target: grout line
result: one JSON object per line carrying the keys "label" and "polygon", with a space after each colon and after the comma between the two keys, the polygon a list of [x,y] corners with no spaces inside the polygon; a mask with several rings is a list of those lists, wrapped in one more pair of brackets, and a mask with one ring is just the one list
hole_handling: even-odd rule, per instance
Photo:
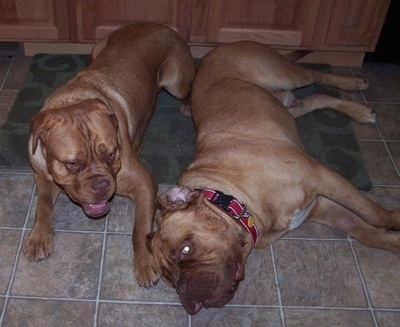
{"label": "grout line", "polygon": [[398,168],[393,157],[385,139],[384,138],[378,125],[377,123],[376,125],[377,129],[380,136],[388,154],[393,165],[396,171],[398,176],[400,177],[400,173]]}
{"label": "grout line", "polygon": [[372,306],[370,297],[361,269],[353,244],[350,239],[351,239],[349,235],[349,242],[352,253],[355,261],[355,265],[358,272],[359,276],[367,303],[368,307],[368,310],[371,314],[375,327],[378,327],[378,325],[374,311]]}
{"label": "grout line", "polygon": [[[292,305],[288,305],[286,306],[282,306],[283,308],[290,309],[314,310],[324,310],[329,311],[333,310],[346,311],[368,311],[368,307],[345,307],[323,306],[310,306]],[[230,304],[223,307],[240,308],[278,308],[281,306],[277,305],[261,305],[241,304]],[[400,309],[386,308],[380,308],[374,310],[376,311],[391,312],[400,312]]]}
{"label": "grout line", "polygon": [[[63,229],[54,229],[54,232],[57,233],[68,233],[87,234],[104,234],[104,231],[94,230],[84,230],[86,231],[70,229],[69,230]],[[107,232],[107,234],[122,235],[130,235],[133,233],[129,232],[123,232],[114,231],[110,232]],[[14,230],[12,229],[18,230],[22,228],[1,227],[0,226],[0,231],[1,229],[8,230]],[[30,230],[32,228],[26,228],[26,230]]]}
{"label": "grout line", "polygon": [[[104,232],[105,231],[87,230],[83,231],[70,229],[71,230],[59,229],[53,230],[57,233],[66,233],[89,234],[96,234],[119,235],[127,235],[129,236],[133,234],[127,231],[127,232],[110,231]],[[284,236],[279,239],[282,240],[287,240],[310,241],[335,241],[344,242],[348,240],[346,238],[324,237],[296,237]],[[374,187],[383,187],[400,188],[400,186],[394,185],[382,185],[374,184]],[[0,230],[20,230],[23,228],[13,227],[0,227]],[[30,228],[26,228],[23,231],[32,229]]]}
{"label": "grout line", "polygon": [[[242,304],[228,304],[223,307],[238,308],[274,308],[278,309],[281,308],[292,309],[315,310],[325,310],[329,311],[333,310],[344,311],[369,311],[369,307],[344,307],[340,306],[336,307],[332,306],[318,306],[284,305],[280,305]],[[129,300],[99,299],[98,302],[101,303],[124,304],[135,305],[154,305],[173,306],[182,307],[182,304],[178,302],[148,301]],[[86,302],[93,303],[97,301],[96,299],[72,298],[65,297],[37,296],[30,296],[14,295],[9,297],[11,298],[27,300],[61,301],[74,302]],[[382,307],[378,308],[373,308],[373,311],[392,312],[396,313],[400,313],[400,308],[389,308]],[[5,296],[0,296],[1,298]]]}
{"label": "grout line", "polygon": [[[9,297],[16,299],[31,300],[54,301],[80,302],[94,303],[98,300],[94,299],[74,298],[62,297],[40,296],[27,296],[15,295]],[[125,304],[134,305],[156,305],[177,306],[182,307],[181,303],[175,302],[169,302],[155,301],[153,302],[149,301],[127,300],[111,300],[99,299],[98,302],[101,303]],[[255,307],[253,306],[247,306],[250,307]],[[386,309],[382,309],[386,311]]]}
{"label": "grout line", "polygon": [[0,94],[3,90],[3,88],[9,75],[9,74],[14,63],[14,58],[12,58],[12,60],[9,66],[3,81],[2,82],[0,86]]}
{"label": "grout line", "polygon": [[[374,143],[382,142],[382,140],[380,139],[371,139],[373,138],[369,139],[361,138],[357,138],[357,141],[368,142],[376,142]],[[377,128],[376,125],[375,127]]]}
{"label": "grout line", "polygon": [[347,238],[326,238],[304,237],[283,237],[279,239],[282,240],[287,240],[306,241],[319,241],[336,242],[346,242],[347,240]]}
{"label": "grout line", "polygon": [[24,226],[18,230],[20,230],[20,239],[18,243],[17,251],[15,255],[14,262],[10,276],[10,278],[5,295],[5,299],[0,317],[0,326],[2,326],[3,321],[6,310],[8,303],[9,298],[13,296],[10,296],[11,288],[13,284],[17,267],[17,265],[21,252],[23,245],[24,237],[26,229],[26,226],[29,219],[31,210],[34,199],[35,192],[36,188],[36,184],[33,184],[31,192],[31,196],[28,207],[25,219]]}
{"label": "grout line", "polygon": [[375,184],[372,186],[377,187],[393,188],[400,188],[400,185],[396,185],[380,184]]}
{"label": "grout line", "polygon": [[[376,101],[368,100],[370,101],[364,100],[366,101],[366,103],[370,104],[374,104],[391,105],[400,105],[400,102],[392,101]],[[365,99],[364,94],[363,93],[363,98]]]}
{"label": "grout line", "polygon": [[100,301],[100,294],[102,283],[103,269],[105,261],[106,244],[107,240],[107,234],[109,218],[109,214],[108,214],[104,225],[104,229],[102,233],[103,235],[103,240],[101,256],[99,272],[99,279],[97,292],[96,299],[95,311],[93,319],[93,327],[97,327],[98,313]]}
{"label": "grout line", "polygon": [[284,327],[286,326],[285,321],[285,317],[282,302],[281,294],[279,285],[279,281],[278,277],[276,264],[275,261],[275,257],[272,243],[270,246],[270,250],[272,261],[274,273],[276,289],[277,291],[278,300],[279,306],[278,304],[281,319],[282,325]]}
{"label": "grout line", "polygon": [[33,172],[18,172],[6,171],[2,171],[0,167],[0,175],[32,175],[33,177]]}
{"label": "grout line", "polygon": [[[188,314],[187,313],[188,321],[188,327],[192,327],[192,316]],[[182,307],[182,304],[181,305]]]}

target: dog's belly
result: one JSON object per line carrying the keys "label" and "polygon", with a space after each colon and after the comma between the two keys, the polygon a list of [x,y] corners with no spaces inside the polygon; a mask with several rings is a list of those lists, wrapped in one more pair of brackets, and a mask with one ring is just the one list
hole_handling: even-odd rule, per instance
{"label": "dog's belly", "polygon": [[301,225],[307,218],[309,214],[313,208],[316,202],[316,199],[314,199],[306,208],[302,210],[300,209],[296,209],[292,218],[289,226],[289,230],[291,230],[295,229]]}

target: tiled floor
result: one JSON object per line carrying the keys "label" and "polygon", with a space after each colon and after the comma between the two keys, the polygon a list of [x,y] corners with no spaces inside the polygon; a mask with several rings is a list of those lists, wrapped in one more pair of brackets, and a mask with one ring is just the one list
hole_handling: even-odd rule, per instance
{"label": "tiled floor", "polygon": [[[224,308],[204,310],[190,318],[182,308],[174,291],[162,282],[152,289],[139,288],[132,273],[132,251],[130,242],[132,205],[128,200],[118,197],[114,199],[111,213],[103,220],[91,220],[85,217],[80,208],[71,203],[66,196],[61,196],[57,202],[55,218],[55,251],[49,259],[38,263],[29,263],[21,254],[23,241],[32,224],[37,199],[31,173],[0,172],[0,326],[251,326],[382,326],[400,326],[400,254],[369,248],[349,239],[344,233],[313,224],[304,225],[267,249],[253,251],[247,263],[246,276],[232,302]],[[367,103],[378,112],[378,124],[366,126],[355,125],[355,130],[365,156],[375,191],[368,195],[389,209],[400,206],[400,66],[367,63],[363,68],[334,70],[347,74],[358,74],[370,79],[370,89],[350,96],[354,100]],[[29,65],[29,58],[0,59],[0,123],[4,120],[22,84]]]}

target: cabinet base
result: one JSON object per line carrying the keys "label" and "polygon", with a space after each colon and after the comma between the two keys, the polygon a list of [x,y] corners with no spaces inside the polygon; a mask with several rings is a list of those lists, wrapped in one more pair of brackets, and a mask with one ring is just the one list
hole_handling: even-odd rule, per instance
{"label": "cabinet base", "polygon": [[[329,64],[333,66],[337,66],[358,67],[362,66],[365,54],[364,52],[324,51],[314,51],[303,58],[298,62],[313,63],[322,63]],[[25,51],[25,56],[32,56],[37,53],[54,53],[88,54],[92,51],[93,44],[74,43],[24,43]],[[203,46],[191,45],[191,51],[194,58],[201,58],[214,47],[210,46]],[[276,49],[281,53],[286,53],[292,51],[286,49],[284,50]]]}

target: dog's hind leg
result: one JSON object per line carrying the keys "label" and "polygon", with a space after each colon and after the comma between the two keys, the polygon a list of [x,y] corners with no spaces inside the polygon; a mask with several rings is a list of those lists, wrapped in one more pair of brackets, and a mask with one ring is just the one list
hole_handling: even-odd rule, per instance
{"label": "dog's hind leg", "polygon": [[332,227],[342,230],[360,242],[368,246],[390,250],[400,252],[400,232],[392,231],[383,227],[376,227],[368,223],[352,212],[336,203],[326,198],[320,197],[310,214],[308,221],[312,221]]}
{"label": "dog's hind leg", "polygon": [[[177,51],[166,59],[162,64],[158,72],[158,80],[159,86],[163,88],[178,99],[182,100],[181,112],[187,116],[191,116],[190,107],[190,96],[191,88],[195,75],[196,70],[193,59],[190,54],[189,50],[185,51]],[[183,47],[184,45],[178,45],[177,46]]]}
{"label": "dog's hind leg", "polygon": [[314,71],[314,77],[315,81],[313,82],[320,84],[334,87],[342,90],[351,91],[357,91],[364,90],[368,89],[369,85],[369,81],[361,77],[342,75],[317,71]]}
{"label": "dog's hind leg", "polygon": [[347,115],[356,121],[362,123],[376,123],[376,114],[371,108],[364,105],[323,94],[315,94],[301,100],[297,100],[293,101],[291,106],[288,108],[293,117],[297,118],[315,110],[328,108],[333,109]]}
{"label": "dog's hind leg", "polygon": [[164,88],[175,97],[181,100],[185,100],[189,97],[193,80],[194,80],[196,70],[193,59],[190,53],[189,49],[182,49],[187,45],[178,43],[180,44],[176,44],[176,51],[172,51],[169,57],[167,57],[160,67],[158,73],[158,83],[160,87]]}
{"label": "dog's hind leg", "polygon": [[312,167],[308,167],[309,171],[312,172],[312,177],[309,177],[311,189],[315,190],[319,196],[329,199],[334,202],[350,211],[368,224],[375,227],[390,230],[396,230],[400,231],[400,209],[392,210],[387,210],[380,206],[365,195],[360,192],[348,181],[343,177],[326,166],[313,160],[314,163]]}

